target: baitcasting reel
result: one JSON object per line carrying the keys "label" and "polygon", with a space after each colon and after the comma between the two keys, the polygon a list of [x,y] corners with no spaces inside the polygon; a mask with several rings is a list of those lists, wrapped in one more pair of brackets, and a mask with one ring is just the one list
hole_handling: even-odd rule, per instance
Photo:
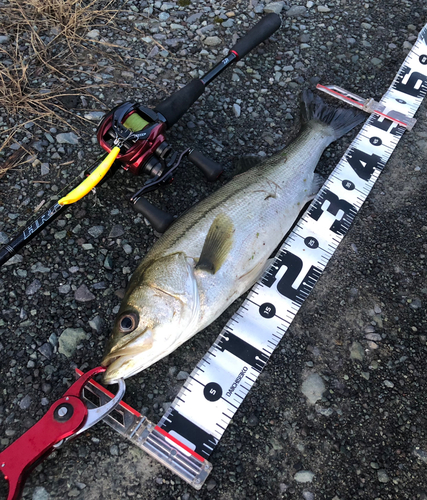
{"label": "baitcasting reel", "polygon": [[220,176],[223,170],[221,166],[193,149],[187,149],[180,155],[167,143],[164,135],[167,128],[166,118],[159,112],[141,105],[129,102],[125,102],[111,110],[102,120],[98,127],[97,138],[99,143],[104,150],[110,153],[118,139],[121,141],[121,148],[116,160],[124,170],[128,171],[135,175],[146,175],[150,179],[130,199],[134,209],[146,217],[157,232],[164,232],[173,220],[173,216],[155,207],[142,196],[162,185],[172,182],[174,170],[179,166],[184,156],[200,169],[209,181],[214,181]]}

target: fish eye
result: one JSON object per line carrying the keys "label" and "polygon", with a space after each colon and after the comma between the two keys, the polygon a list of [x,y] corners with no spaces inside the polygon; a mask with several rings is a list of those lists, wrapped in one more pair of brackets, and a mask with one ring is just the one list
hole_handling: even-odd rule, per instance
{"label": "fish eye", "polygon": [[133,331],[136,327],[139,319],[137,314],[133,313],[126,313],[126,314],[122,316],[119,322],[119,328],[121,332],[125,333],[129,333]]}

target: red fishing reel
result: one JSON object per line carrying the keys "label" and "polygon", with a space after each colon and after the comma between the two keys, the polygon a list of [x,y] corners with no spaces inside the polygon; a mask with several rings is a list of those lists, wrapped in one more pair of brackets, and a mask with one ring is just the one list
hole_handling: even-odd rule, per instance
{"label": "red fishing reel", "polygon": [[[148,166],[155,156],[163,156],[166,148],[164,132],[166,131],[166,123],[164,117],[152,109],[130,102],[126,102],[114,108],[106,115],[98,126],[97,137],[99,143],[105,151],[110,152],[114,145],[115,140],[120,139],[124,141],[117,159],[124,170],[129,170],[132,174],[137,175],[144,173],[151,175],[152,167]],[[135,127],[140,129],[135,131]]]}
{"label": "red fishing reel", "polygon": [[126,102],[111,110],[103,119],[98,127],[97,138],[102,148],[109,153],[119,142],[120,150],[116,160],[122,168],[136,175],[146,174],[148,178],[143,187],[134,194],[130,199],[134,209],[148,219],[157,231],[164,232],[173,220],[171,215],[150,204],[142,195],[159,188],[162,185],[170,183],[173,179],[172,174],[181,163],[182,159],[186,157],[201,170],[209,181],[214,181],[220,176],[223,170],[221,166],[193,149],[187,149],[179,155],[167,144],[164,134],[168,127],[166,119],[160,112],[131,102]]}

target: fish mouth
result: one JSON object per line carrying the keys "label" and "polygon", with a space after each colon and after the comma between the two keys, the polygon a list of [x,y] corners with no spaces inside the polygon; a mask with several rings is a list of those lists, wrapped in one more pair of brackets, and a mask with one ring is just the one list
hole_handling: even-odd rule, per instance
{"label": "fish mouth", "polygon": [[137,362],[138,356],[152,348],[153,342],[152,331],[145,331],[143,337],[144,338],[136,337],[130,340],[124,345],[120,343],[112,348],[109,352],[105,354],[100,364],[108,369],[104,372],[103,379],[104,383],[109,384],[115,383],[122,378],[127,378],[133,375],[137,371],[133,368],[138,364]]}

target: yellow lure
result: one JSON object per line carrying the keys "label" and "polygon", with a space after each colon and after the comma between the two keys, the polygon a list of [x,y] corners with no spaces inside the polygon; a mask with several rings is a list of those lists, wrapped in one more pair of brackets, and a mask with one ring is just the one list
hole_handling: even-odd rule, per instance
{"label": "yellow lure", "polygon": [[120,152],[120,148],[116,145],[102,162],[85,180],[69,193],[58,201],[58,205],[66,205],[74,203],[82,198],[94,188],[103,178],[109,170]]}

